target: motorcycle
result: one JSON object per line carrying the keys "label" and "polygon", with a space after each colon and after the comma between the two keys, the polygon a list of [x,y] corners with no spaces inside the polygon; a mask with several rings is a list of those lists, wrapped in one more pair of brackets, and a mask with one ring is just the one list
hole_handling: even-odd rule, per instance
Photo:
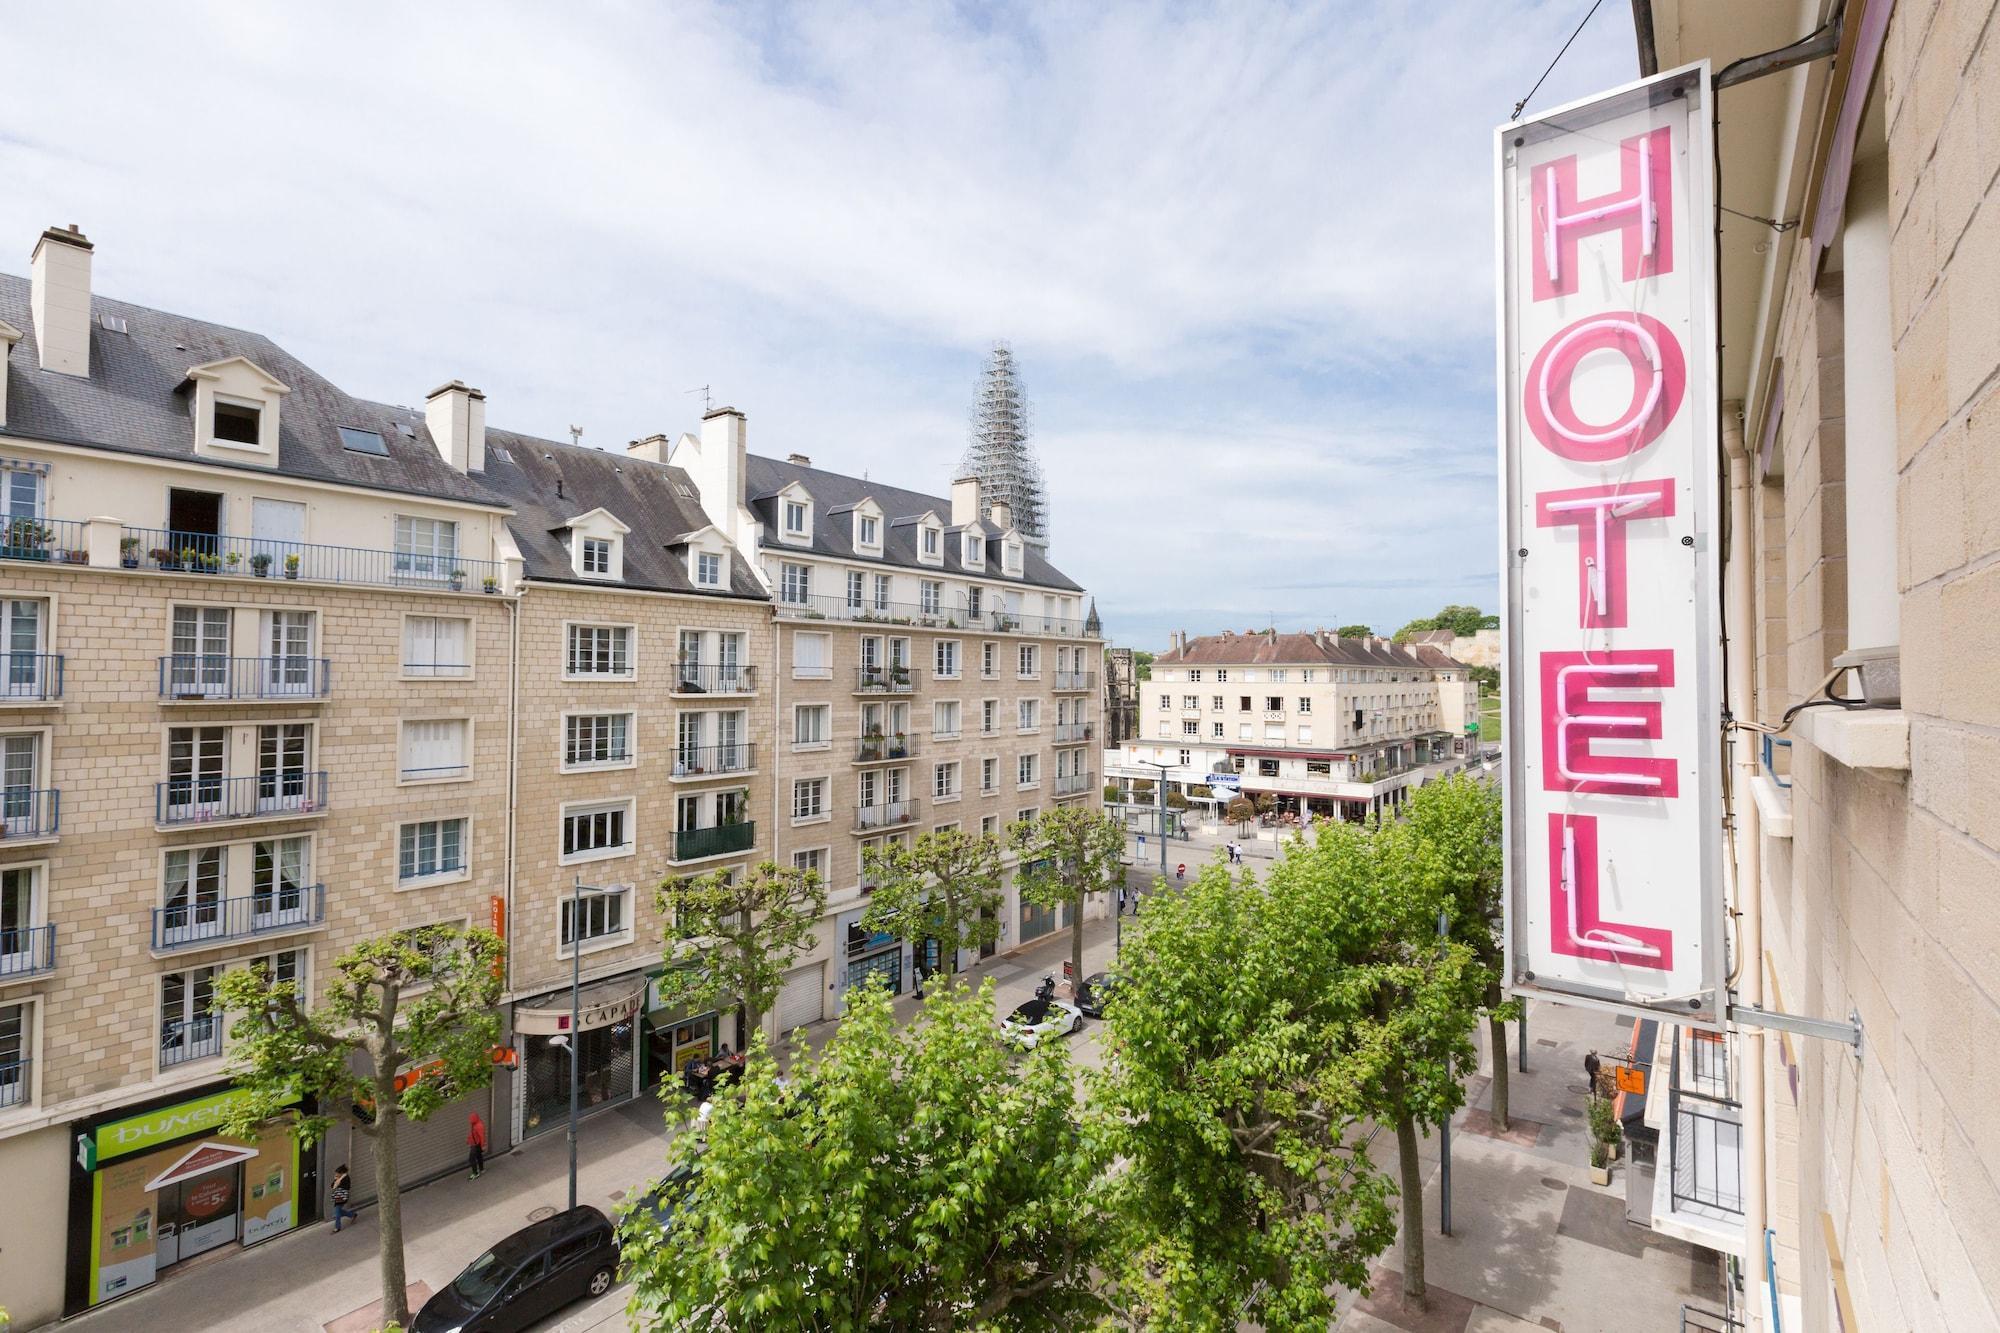
{"label": "motorcycle", "polygon": [[1034,997],[1038,1000],[1048,1000],[1053,999],[1056,993],[1057,985],[1056,979],[1051,975],[1046,975],[1036,989]]}

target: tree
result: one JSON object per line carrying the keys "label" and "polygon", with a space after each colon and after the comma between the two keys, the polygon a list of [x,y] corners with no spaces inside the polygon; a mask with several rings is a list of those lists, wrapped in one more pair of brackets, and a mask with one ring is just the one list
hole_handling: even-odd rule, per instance
{"label": "tree", "polygon": [[1499,671],[1496,667],[1476,666],[1468,666],[1468,675],[1480,686],[1482,693],[1496,692],[1499,687]]}
{"label": "tree", "polygon": [[862,918],[863,927],[920,945],[926,940],[936,940],[940,947],[940,971],[948,977],[956,973],[960,949],[976,949],[997,941],[999,926],[1000,847],[996,838],[953,830],[921,833],[913,843],[891,842],[865,850],[864,871],[880,881]]}
{"label": "tree", "polygon": [[760,1030],[793,961],[812,947],[815,929],[824,911],[828,891],[817,872],[781,866],[766,860],[738,877],[723,869],[696,877],[671,877],[661,884],[656,899],[667,928],[665,967],[658,984],[663,1007],[700,1012],[733,1001],[743,1005],[745,1034]]}
{"label": "tree", "polygon": [[1246,831],[1246,826],[1256,818],[1257,811],[1255,805],[1245,797],[1238,795],[1229,801],[1225,809],[1225,817],[1238,825],[1239,837]]}
{"label": "tree", "polygon": [[1150,797],[1156,788],[1154,780],[1146,778],[1138,778],[1133,780],[1132,789],[1135,797],[1142,799]]}
{"label": "tree", "polygon": [[1368,1129],[1348,1088],[1340,1038],[1348,1009],[1339,947],[1317,948],[1336,913],[1322,885],[1300,876],[1283,888],[1232,879],[1228,866],[1205,865],[1182,893],[1154,896],[1120,956],[1122,983],[1107,1021],[1106,1068],[1090,1099],[1106,1117],[1113,1151],[1125,1168],[1112,1178],[1114,1209],[1130,1237],[1112,1279],[1130,1327],[1223,1333],[1247,1324],[1277,1333],[1320,1332],[1330,1326],[1337,1288],[1366,1289],[1370,1264],[1396,1234],[1388,1180],[1368,1158]]}
{"label": "tree", "polygon": [[1105,1308],[1091,1285],[1114,1236],[1098,1202],[1107,1160],[1099,1135],[1079,1127],[1074,1075],[1063,1042],[1044,1043],[1017,1063],[994,1029],[990,980],[976,995],[956,982],[932,990],[921,1025],[897,1026],[884,988],[873,984],[850,991],[845,1019],[824,1050],[795,1059],[783,1085],[760,1035],[738,1095],[715,1103],[704,1135],[683,1134],[668,1146],[668,1163],[699,1170],[669,1240],[650,1211],[637,1209],[621,1219],[622,1258],[635,1286],[628,1306],[634,1328],[804,1330],[1060,1329],[1089,1327]]}
{"label": "tree", "polygon": [[1103,792],[1104,799],[1107,805],[1123,803],[1123,792],[1117,783],[1113,782],[1105,785]]}
{"label": "tree", "polygon": [[1477,607],[1455,604],[1444,607],[1435,616],[1415,618],[1399,629],[1393,637],[1395,642],[1404,643],[1416,632],[1449,628],[1457,637],[1469,638],[1482,629],[1498,628],[1498,616],[1485,614]]}
{"label": "tree", "polygon": [[490,930],[435,924],[362,941],[334,960],[322,1003],[312,1008],[293,980],[278,981],[265,964],[227,971],[216,984],[216,1010],[233,1014],[231,1075],[245,1096],[234,1104],[222,1128],[233,1136],[245,1136],[300,1097],[311,1097],[323,1111],[300,1117],[295,1131],[305,1143],[322,1139],[334,1123],[326,1110],[353,1105],[366,1110],[355,1122],[373,1145],[379,1211],[383,1323],[408,1324],[397,1142],[402,1119],[421,1122],[452,1099],[490,1082],[501,1023],[494,1008],[503,989],[504,942]]}
{"label": "tree", "polygon": [[1189,808],[1191,803],[1188,797],[1179,791],[1173,791],[1166,794],[1165,803],[1169,809],[1177,811],[1184,811]]}
{"label": "tree", "polygon": [[1009,843],[1020,855],[1015,881],[1023,900],[1050,909],[1066,902],[1071,908],[1071,959],[1075,981],[1083,978],[1085,908],[1090,895],[1109,893],[1123,883],[1124,832],[1115,820],[1085,807],[1073,805],[1053,809],[1032,820],[1017,821],[1008,828]]}
{"label": "tree", "polygon": [[1363,624],[1354,624],[1340,627],[1336,633],[1339,638],[1363,638],[1373,636],[1374,632],[1371,626]]}
{"label": "tree", "polygon": [[1259,792],[1253,800],[1258,814],[1268,815],[1276,810],[1276,797],[1270,792]]}
{"label": "tree", "polygon": [[1152,666],[1155,660],[1155,654],[1151,652],[1142,650],[1135,650],[1133,654],[1136,679],[1140,681],[1149,681],[1152,677]]}
{"label": "tree", "polygon": [[1503,997],[1504,866],[1502,800],[1498,785],[1458,775],[1422,786],[1408,803],[1404,817],[1411,828],[1438,858],[1443,887],[1452,900],[1449,910],[1453,937],[1468,946],[1486,973],[1485,1003],[1492,1063],[1492,1118],[1502,1131],[1510,1127],[1506,1022],[1520,1018],[1520,1005]]}

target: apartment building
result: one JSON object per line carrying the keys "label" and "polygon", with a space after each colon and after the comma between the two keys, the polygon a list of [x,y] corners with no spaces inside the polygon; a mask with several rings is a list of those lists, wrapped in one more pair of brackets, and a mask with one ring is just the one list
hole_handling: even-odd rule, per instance
{"label": "apartment building", "polygon": [[[1639,5],[1642,73],[1708,60],[1716,71],[1818,34],[1803,63],[1740,65],[1717,93],[1723,424],[1730,524],[1725,579],[1731,713],[1776,727],[1809,702],[1770,743],[1736,734],[1730,969],[1735,1000],[1826,1022],[1826,1037],[1740,1024],[1718,1039],[1665,1026],[1639,1052],[1653,1061],[1648,1113],[1660,1133],[1652,1225],[1731,1255],[1736,1326],[1755,1329],[1968,1329],[2000,1326],[2000,1127],[1987,1054],[2000,1027],[1991,903],[2000,886],[2000,750],[1991,677],[2000,546],[2000,450],[1994,447],[2000,216],[1992,109],[2000,103],[2000,41],[1990,1],[1793,0],[1765,5],[1653,0]],[[1838,668],[1832,690],[1868,707],[1828,707],[1825,680]]]}
{"label": "apartment building", "polygon": [[1463,665],[1432,645],[1401,646],[1380,638],[1346,639],[1320,629],[1310,633],[1230,632],[1193,638],[1176,632],[1171,649],[1155,658],[1150,680],[1139,682],[1138,734],[1106,768],[1115,781],[1163,780],[1184,794],[1197,785],[1211,788],[1210,805],[1219,806],[1237,791],[1252,799],[1268,794],[1279,813],[1302,819],[1325,815],[1360,820],[1400,807],[1412,787],[1467,766],[1476,748],[1477,686]]}
{"label": "apartment building", "polygon": [[[898,994],[913,986],[915,963],[936,966],[936,941],[896,941],[860,927],[871,885],[862,861],[866,849],[942,828],[1003,837],[1009,824],[1066,802],[1101,806],[1101,779],[1093,770],[1099,643],[1087,625],[1083,592],[1016,529],[1004,503],[982,520],[978,481],[960,478],[946,498],[815,468],[803,454],[781,460],[748,454],[745,416],[726,407],[706,415],[699,436],[682,436],[669,456],[694,479],[713,532],[744,559],[755,561],[773,594],[775,629],[767,701],[780,777],[765,808],[778,861],[816,870],[830,886],[828,913],[815,948],[788,976],[770,1021],[779,1030],[837,1014],[849,988],[877,974]],[[1010,856],[996,950],[1006,950],[1068,923],[1066,916],[1021,903],[1014,888]]]}

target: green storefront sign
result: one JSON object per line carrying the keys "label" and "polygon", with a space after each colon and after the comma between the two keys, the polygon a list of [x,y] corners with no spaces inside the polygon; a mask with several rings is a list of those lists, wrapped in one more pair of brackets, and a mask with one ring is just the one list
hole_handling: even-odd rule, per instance
{"label": "green storefront sign", "polygon": [[[85,1171],[94,1171],[102,1163],[158,1144],[217,1127],[232,1109],[250,1098],[247,1092],[232,1088],[205,1098],[164,1107],[96,1127],[91,1133],[78,1135],[78,1162]],[[286,1104],[299,1100],[294,1095]]]}

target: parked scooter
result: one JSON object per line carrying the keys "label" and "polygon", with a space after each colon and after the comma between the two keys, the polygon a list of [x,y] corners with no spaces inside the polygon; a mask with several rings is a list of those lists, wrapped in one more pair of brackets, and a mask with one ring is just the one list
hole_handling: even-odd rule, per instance
{"label": "parked scooter", "polygon": [[1046,975],[1035,991],[1035,999],[1040,1000],[1048,1000],[1053,999],[1056,993],[1057,983],[1053,975]]}

